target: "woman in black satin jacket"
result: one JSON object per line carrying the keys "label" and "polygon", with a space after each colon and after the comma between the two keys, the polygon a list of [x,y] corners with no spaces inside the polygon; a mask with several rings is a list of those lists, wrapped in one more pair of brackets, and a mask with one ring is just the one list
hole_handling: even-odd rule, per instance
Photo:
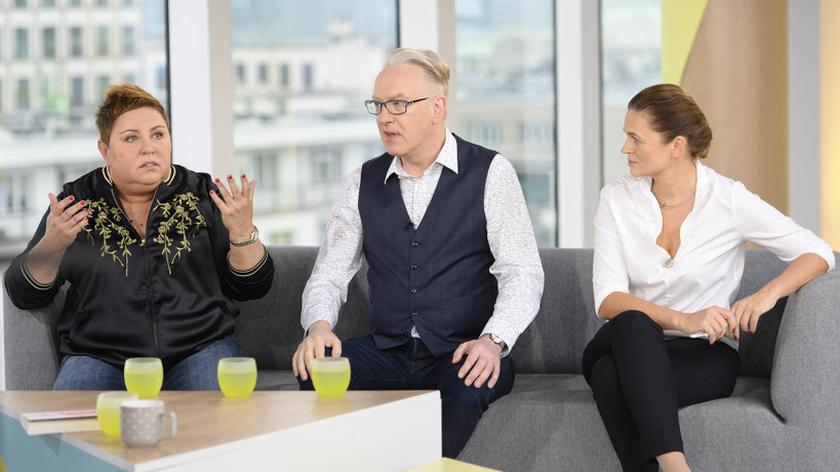
{"label": "woman in black satin jacket", "polygon": [[122,365],[128,357],[160,357],[164,364],[164,390],[204,390],[217,389],[216,368],[219,358],[243,355],[234,336],[234,317],[239,313],[232,301],[261,298],[271,287],[274,272],[272,260],[259,240],[252,218],[255,181],[227,176],[227,186],[218,179],[171,164],[171,144],[167,114],[156,98],[134,85],[111,86],[95,120],[100,134],[98,146],[105,165],[65,185],[58,196],[49,193],[50,206],[25,251],[13,260],[5,276],[6,289],[13,303],[24,310],[47,306],[65,283],[69,283],[59,326],[61,366],[53,388],[59,390],[123,390]]}

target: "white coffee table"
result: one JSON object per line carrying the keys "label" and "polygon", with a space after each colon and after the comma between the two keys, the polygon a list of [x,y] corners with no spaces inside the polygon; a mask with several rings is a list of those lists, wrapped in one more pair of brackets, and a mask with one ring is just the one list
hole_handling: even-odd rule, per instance
{"label": "white coffee table", "polygon": [[97,472],[128,471],[188,471],[329,470],[395,471],[407,469],[439,459],[441,455],[441,416],[439,391],[350,391],[341,399],[319,399],[314,392],[256,392],[248,399],[226,399],[218,392],[162,392],[159,397],[178,417],[178,435],[149,448],[129,448],[99,432],[36,436],[27,436],[19,422],[20,412],[92,408],[98,392],[81,392],[9,391],[0,394],[0,457],[11,472],[25,471],[80,470]]}

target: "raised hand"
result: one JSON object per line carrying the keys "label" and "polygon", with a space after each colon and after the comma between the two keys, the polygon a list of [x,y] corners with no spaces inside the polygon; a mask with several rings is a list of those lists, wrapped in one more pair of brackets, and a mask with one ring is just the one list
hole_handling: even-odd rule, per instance
{"label": "raised hand", "polygon": [[88,210],[84,208],[88,203],[84,200],[74,203],[75,197],[71,195],[59,201],[53,193],[49,193],[50,210],[46,220],[45,234],[38,244],[39,253],[48,254],[53,254],[62,252],[72,244],[78,234],[87,224]]}
{"label": "raised hand", "polygon": [[240,179],[240,184],[237,184],[236,179],[231,175],[227,176],[227,188],[220,179],[216,178],[215,182],[220,192],[210,191],[210,197],[219,208],[222,216],[223,223],[230,233],[230,239],[234,241],[249,239],[254,226],[253,221],[253,199],[256,181],[251,181],[243,174]]}

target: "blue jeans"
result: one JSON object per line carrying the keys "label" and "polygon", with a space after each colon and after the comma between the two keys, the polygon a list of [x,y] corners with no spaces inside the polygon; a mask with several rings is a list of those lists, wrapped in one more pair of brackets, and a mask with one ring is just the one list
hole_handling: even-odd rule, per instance
{"label": "blue jeans", "polygon": [[[226,357],[243,357],[242,351],[233,335],[213,342],[198,352],[177,363],[165,372],[162,390],[218,390],[217,367],[219,360]],[[97,359],[86,356],[66,356],[62,361],[58,375],[53,386],[53,390],[125,390],[122,369]]]}
{"label": "blue jeans", "polygon": [[[442,406],[442,454],[447,457],[456,457],[467,443],[483,413],[491,403],[510,392],[514,382],[514,366],[509,356],[501,359],[500,377],[492,390],[485,383],[480,389],[467,385],[456,376],[463,363],[452,364],[452,354],[435,359],[421,340],[416,338],[404,345],[389,349],[379,350],[371,336],[349,339],[342,342],[342,356],[348,358],[351,365],[350,390],[382,390],[431,389],[440,390]],[[311,380],[299,381],[300,390],[313,390]],[[332,351],[328,347],[327,356]]]}

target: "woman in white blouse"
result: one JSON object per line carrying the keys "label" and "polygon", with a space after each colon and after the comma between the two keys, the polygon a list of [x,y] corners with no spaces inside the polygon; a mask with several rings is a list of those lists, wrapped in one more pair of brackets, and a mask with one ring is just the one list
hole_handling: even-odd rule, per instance
{"label": "woman in white blouse", "polygon": [[[663,84],[642,89],[629,103],[624,126],[627,139],[621,151],[626,154],[631,175],[603,188],[595,223],[595,243],[593,277],[595,305],[599,317],[608,320],[585,349],[583,367],[602,418],[624,470],[687,470],[677,415],[677,408],[731,395],[739,369],[737,342],[741,331],[755,332],[760,317],[784,297],[835,266],[832,249],[811,232],[801,227],[737,182],[716,173],[699,161],[706,156],[713,135],[702,112],[691,97],[678,86]],[[734,301],[744,269],[744,243],[749,241],[759,244],[790,263],[785,271],[749,297]]]}

